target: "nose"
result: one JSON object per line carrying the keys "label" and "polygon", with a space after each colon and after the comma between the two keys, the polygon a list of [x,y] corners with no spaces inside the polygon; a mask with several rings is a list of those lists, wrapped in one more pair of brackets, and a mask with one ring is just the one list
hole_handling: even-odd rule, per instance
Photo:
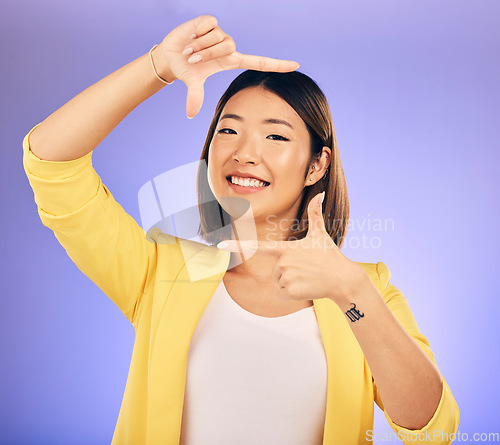
{"label": "nose", "polygon": [[239,139],[237,143],[236,149],[233,155],[233,159],[234,159],[241,163],[245,164],[249,163],[254,164],[260,163],[261,152],[261,148],[258,139],[250,134]]}

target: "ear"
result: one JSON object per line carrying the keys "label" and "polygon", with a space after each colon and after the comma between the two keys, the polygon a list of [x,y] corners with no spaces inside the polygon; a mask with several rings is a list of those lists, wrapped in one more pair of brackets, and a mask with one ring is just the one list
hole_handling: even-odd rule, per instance
{"label": "ear", "polygon": [[329,168],[331,163],[331,150],[328,146],[323,146],[322,151],[320,155],[318,160],[313,165],[316,167],[312,170],[320,176],[316,180],[321,179],[326,173],[327,168]]}
{"label": "ear", "polygon": [[323,146],[321,155],[320,162],[324,162],[323,167],[325,170],[330,166],[332,159],[331,148],[326,146]]}
{"label": "ear", "polygon": [[320,158],[314,157],[319,160],[314,160],[310,165],[308,174],[306,180],[305,186],[313,185],[324,177],[326,173],[326,169],[329,168],[331,161],[331,150],[328,146],[323,146],[322,151],[319,157]]}

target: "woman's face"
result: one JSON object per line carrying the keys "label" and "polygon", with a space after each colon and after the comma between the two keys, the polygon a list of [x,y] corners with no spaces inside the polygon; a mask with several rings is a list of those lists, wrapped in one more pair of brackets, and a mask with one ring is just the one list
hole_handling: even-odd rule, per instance
{"label": "woman's face", "polygon": [[[310,150],[310,137],[305,124],[293,108],[277,95],[259,87],[250,87],[236,93],[226,104],[222,112],[209,148],[208,167],[210,188],[219,201],[219,197],[234,197],[245,198],[251,204],[254,220],[256,222],[274,214],[278,219],[289,218],[291,222],[296,217],[305,185],[304,174],[309,166]],[[231,176],[239,176],[235,171],[264,180],[268,185],[263,187],[231,185]]]}

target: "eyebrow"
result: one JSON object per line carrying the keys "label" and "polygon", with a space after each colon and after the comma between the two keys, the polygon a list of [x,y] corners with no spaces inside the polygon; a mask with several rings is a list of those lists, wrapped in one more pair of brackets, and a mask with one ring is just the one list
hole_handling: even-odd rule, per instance
{"label": "eyebrow", "polygon": [[[288,122],[284,120],[280,119],[272,118],[268,118],[270,119],[265,119],[261,122],[264,124],[281,124],[287,126],[293,130],[293,126]],[[244,121],[243,117],[240,116],[235,114],[225,114],[218,120],[220,121],[227,118],[231,118],[240,121]]]}

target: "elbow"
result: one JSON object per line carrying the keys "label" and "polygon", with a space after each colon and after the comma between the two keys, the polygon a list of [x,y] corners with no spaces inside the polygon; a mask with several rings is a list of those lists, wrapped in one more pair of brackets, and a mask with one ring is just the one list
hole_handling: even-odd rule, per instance
{"label": "elbow", "polygon": [[408,417],[407,412],[404,417],[396,416],[392,420],[402,428],[414,431],[419,431],[428,426],[432,419],[433,419],[438,408],[443,394],[443,381],[440,374],[438,372],[436,378],[424,385],[426,387],[422,389],[428,394],[420,403],[412,408],[412,413]]}

